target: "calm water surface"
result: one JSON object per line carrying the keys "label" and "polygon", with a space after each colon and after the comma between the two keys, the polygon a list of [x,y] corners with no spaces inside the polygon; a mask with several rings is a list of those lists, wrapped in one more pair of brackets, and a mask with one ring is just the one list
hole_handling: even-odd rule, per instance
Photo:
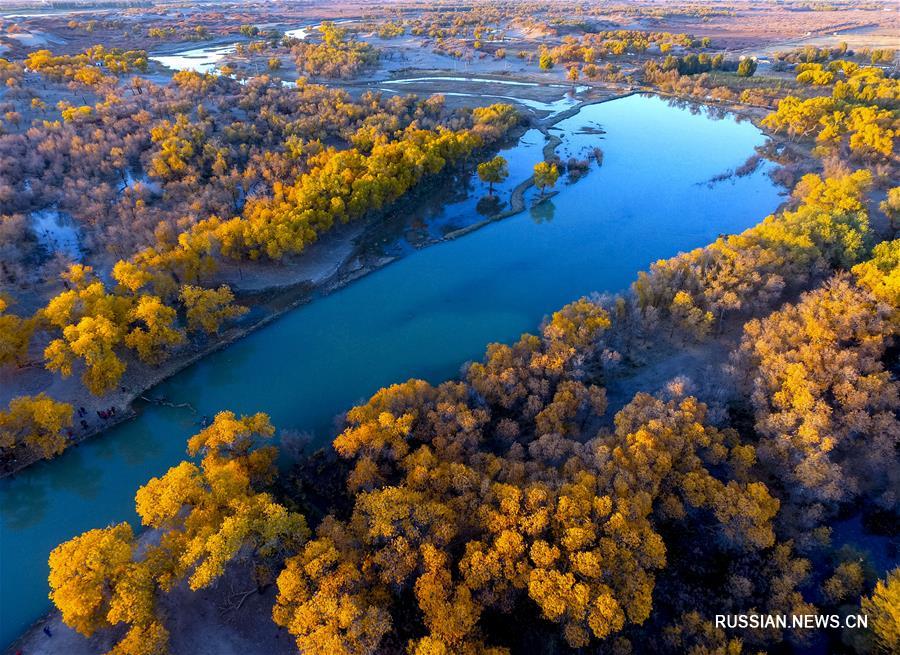
{"label": "calm water surface", "polygon": [[[586,148],[603,147],[605,161],[575,185],[559,184],[560,192],[550,203],[452,241],[419,250],[329,296],[318,299],[179,374],[150,392],[176,403],[189,402],[199,411],[140,405],[140,417],[49,461],[0,482],[0,645],[10,642],[47,608],[46,561],[51,548],[83,531],[123,520],[135,521],[133,497],[136,488],[185,457],[185,440],[197,430],[198,417],[222,410],[269,413],[278,427],[309,431],[321,445],[331,438],[335,416],[384,385],[417,376],[437,382],[457,374],[463,361],[480,357],[488,341],[511,341],[524,331],[534,330],[544,315],[585,293],[622,290],[648,263],[709,242],[721,233],[736,232],[756,223],[780,203],[779,193],[761,168],[752,175],[708,186],[709,178],[740,165],[766,140],[754,126],[674,107],[656,97],[634,96],[587,108],[560,124],[561,153],[578,157]],[[508,154],[512,175],[499,193],[506,194],[540,160],[543,136],[532,130]],[[476,180],[469,197],[428,218],[451,227],[487,190]]]}
{"label": "calm water surface", "polygon": [[[202,74],[215,72],[218,68],[219,64],[226,56],[235,52],[236,44],[244,41],[237,41],[230,44],[201,46],[187,49],[169,54],[151,53],[148,59],[155,61],[168,68],[175,70],[193,70]],[[306,26],[285,31],[284,36],[304,40],[310,32],[319,27],[312,25]],[[336,21],[340,23],[353,21]]]}

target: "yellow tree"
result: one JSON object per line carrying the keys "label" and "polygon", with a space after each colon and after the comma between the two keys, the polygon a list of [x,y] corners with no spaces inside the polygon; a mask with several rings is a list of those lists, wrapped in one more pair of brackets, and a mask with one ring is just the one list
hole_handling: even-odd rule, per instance
{"label": "yellow tree", "polygon": [[133,299],[108,292],[103,283],[95,278],[91,267],[75,264],[62,276],[71,288],[50,300],[47,305],[39,314],[41,321],[60,330],[62,334],[50,342],[44,352],[47,369],[60,372],[65,378],[72,374],[77,361],[81,361],[84,367],[82,380],[87,388],[96,395],[102,395],[115,387],[125,370],[125,365],[116,352],[127,331]]}
{"label": "yellow tree", "polygon": [[862,598],[862,608],[864,612],[871,620],[870,628],[874,636],[877,647],[885,653],[896,653],[900,648],[900,568],[896,568],[889,572],[885,580],[878,580],[871,596]]}
{"label": "yellow tree", "polygon": [[557,166],[543,160],[534,166],[534,183],[540,190],[542,197],[547,187],[552,188],[558,179],[559,173]]}
{"label": "yellow tree", "polygon": [[238,419],[231,411],[218,414],[212,424],[189,440],[188,450],[191,455],[204,454],[201,466],[186,461],[171,469],[162,478],[153,478],[136,493],[137,511],[144,525],[163,531],[161,543],[172,562],[172,569],[163,581],[166,586],[190,573],[189,580],[192,589],[204,588],[221,576],[227,563],[233,560],[243,548],[248,548],[264,563],[266,559],[277,557],[284,549],[297,548],[309,534],[303,516],[288,511],[267,493],[256,491],[256,487],[274,477],[274,460],[277,453],[273,447],[257,447],[259,440],[270,436],[274,431],[266,415],[260,414]]}
{"label": "yellow tree", "polygon": [[8,313],[9,300],[0,293],[0,366],[21,363],[27,353],[28,347],[34,328],[34,322],[28,319],[24,319],[14,314]]}
{"label": "yellow tree", "polygon": [[139,266],[133,262],[125,260],[120,260],[113,266],[112,275],[118,284],[132,294],[136,294],[141,289],[153,280],[153,275],[144,267]]}
{"label": "yellow tree", "polygon": [[273,477],[274,448],[259,447],[259,439],[270,436],[274,430],[264,414],[238,418],[228,411],[218,415],[214,423],[190,440],[190,454],[205,454],[200,465],[185,461],[137,490],[135,506],[143,524],[160,532],[159,545],[138,543],[127,523],[85,533],[57,547],[49,556],[51,597],[68,625],[89,636],[98,630],[124,622],[129,629],[108,655],[165,655],[169,636],[158,615],[157,598],[187,577],[192,590],[207,587],[223,574],[227,565],[243,552],[257,559],[257,583],[269,582],[265,567],[280,559],[283,550],[297,551],[309,534],[303,517],[278,504],[269,494],[258,490],[258,485]]}
{"label": "yellow tree", "polygon": [[83,384],[95,395],[102,396],[115,387],[125,370],[125,364],[116,354],[114,349],[121,339],[121,328],[104,316],[85,316],[75,324],[66,326],[63,331],[63,338],[53,340],[44,351],[48,370],[59,371],[65,378],[72,374],[75,360],[82,359],[85,367],[82,377]]}
{"label": "yellow tree", "polygon": [[690,294],[682,290],[675,294],[670,307],[670,315],[673,321],[673,328],[678,328],[682,333],[691,335],[697,339],[702,339],[707,336],[714,321],[714,315],[709,311],[705,311],[695,306],[693,299]]}
{"label": "yellow tree", "polygon": [[505,158],[499,155],[488,161],[478,164],[477,169],[477,173],[480,180],[489,184],[489,195],[493,195],[493,184],[502,182],[509,176],[508,164]]}
{"label": "yellow tree", "polygon": [[156,616],[156,584],[153,578],[155,572],[151,560],[139,560],[139,548],[131,528],[126,522],[108,528],[91,530],[55,548],[50,554],[49,567],[50,598],[62,614],[64,622],[85,636],[91,636],[98,630],[122,623],[129,624],[129,630],[118,644],[110,651],[108,655],[164,655],[169,635]]}
{"label": "yellow tree", "polygon": [[177,317],[176,310],[164,304],[158,296],[141,295],[128,315],[134,325],[124,338],[124,343],[137,352],[141,360],[146,363],[157,364],[164,359],[169,349],[184,342],[185,338],[183,333],[174,327]]}
{"label": "yellow tree", "polygon": [[227,286],[223,285],[216,289],[209,289],[191,285],[184,285],[181,289],[180,296],[186,310],[188,329],[196,331],[201,329],[208,334],[217,334],[223,322],[239,317],[249,311],[246,307],[235,305],[233,293]]}
{"label": "yellow tree", "polygon": [[874,296],[895,311],[900,308],[900,239],[886,241],[876,245],[870,259],[854,266],[852,270],[858,285],[868,290]]}
{"label": "yellow tree", "polygon": [[549,70],[553,68],[554,63],[552,55],[546,47],[542,47],[539,56],[539,66],[541,70]]}
{"label": "yellow tree", "polygon": [[19,444],[24,444],[28,449],[44,458],[51,458],[65,450],[67,443],[62,431],[72,425],[73,408],[70,404],[55,401],[42,392],[36,396],[17,397],[10,401],[8,410],[0,413],[0,449],[12,449]]}

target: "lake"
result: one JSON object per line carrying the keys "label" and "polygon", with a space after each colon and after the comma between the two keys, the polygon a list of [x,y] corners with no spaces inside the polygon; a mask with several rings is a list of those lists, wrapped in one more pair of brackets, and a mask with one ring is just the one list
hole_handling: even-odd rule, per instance
{"label": "lake", "polygon": [[[603,164],[575,184],[558,183],[559,193],[549,202],[456,239],[420,249],[328,296],[315,299],[224,350],[211,355],[149,392],[175,403],[190,403],[198,412],[151,405],[138,406],[139,417],[80,445],[53,461],[39,464],[0,482],[0,643],[9,643],[48,608],[47,557],[52,547],[86,530],[135,518],[133,498],[136,488],[184,458],[186,439],[198,430],[199,418],[227,408],[239,413],[268,412],[277,427],[310,432],[318,445],[333,437],[335,416],[385,385],[419,376],[435,383],[458,374],[464,361],[480,357],[489,341],[513,341],[522,332],[535,330],[544,315],[585,293],[622,290],[654,260],[709,243],[720,234],[742,231],[773,211],[782,199],[767,174],[768,162],[750,175],[709,184],[710,178],[741,165],[767,139],[752,124],[729,117],[715,120],[708,111],[677,107],[655,96],[637,95],[587,107],[557,125],[554,133],[564,138],[559,153],[576,157],[598,145],[604,152]],[[508,153],[512,175],[496,192],[506,196],[540,159],[544,136],[532,129]],[[487,187],[473,178],[466,197],[442,209],[425,211],[428,221],[449,228],[464,218],[471,222],[476,201],[487,193]]]}

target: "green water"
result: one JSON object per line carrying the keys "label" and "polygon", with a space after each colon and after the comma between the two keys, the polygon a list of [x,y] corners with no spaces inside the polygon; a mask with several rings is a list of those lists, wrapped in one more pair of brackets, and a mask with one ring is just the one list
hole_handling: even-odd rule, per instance
{"label": "green water", "polygon": [[[190,402],[202,416],[224,409],[268,412],[277,426],[311,432],[323,444],[333,435],[334,417],[381,386],[415,376],[437,381],[456,375],[465,360],[480,357],[488,341],[511,341],[524,331],[534,330],[544,315],[585,293],[621,290],[650,262],[710,242],[719,234],[744,230],[775,209],[781,198],[762,168],[750,176],[709,185],[709,178],[742,164],[765,139],[754,126],[728,118],[713,121],[706,113],[673,107],[657,97],[634,96],[587,108],[558,126],[564,141],[559,152],[575,155],[598,144],[605,153],[603,165],[572,186],[561,183],[551,205],[494,224],[459,239],[419,250],[329,296],[317,299],[179,374],[149,393],[177,403]],[[47,608],[47,557],[53,546],[85,530],[135,518],[132,498],[137,487],[185,457],[185,440],[197,430],[198,416],[186,410],[141,405],[139,417],[73,449],[54,461],[37,465],[0,484],[0,644],[9,643]],[[512,171],[521,178],[540,158],[541,136],[532,131],[509,153]],[[436,223],[470,212],[485,189],[474,181],[471,197],[448,208]],[[599,125],[607,134],[585,133],[584,128]],[[504,189],[520,181],[511,177]]]}

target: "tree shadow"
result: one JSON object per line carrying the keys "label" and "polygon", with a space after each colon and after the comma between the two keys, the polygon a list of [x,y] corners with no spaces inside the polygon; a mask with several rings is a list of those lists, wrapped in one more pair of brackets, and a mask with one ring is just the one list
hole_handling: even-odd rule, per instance
{"label": "tree shadow", "polygon": [[500,213],[506,205],[497,195],[488,195],[479,199],[476,205],[476,210],[480,215],[488,217],[494,216]]}
{"label": "tree shadow", "polygon": [[530,208],[530,215],[533,221],[538,224],[551,222],[555,216],[555,206],[550,198],[537,203]]}

